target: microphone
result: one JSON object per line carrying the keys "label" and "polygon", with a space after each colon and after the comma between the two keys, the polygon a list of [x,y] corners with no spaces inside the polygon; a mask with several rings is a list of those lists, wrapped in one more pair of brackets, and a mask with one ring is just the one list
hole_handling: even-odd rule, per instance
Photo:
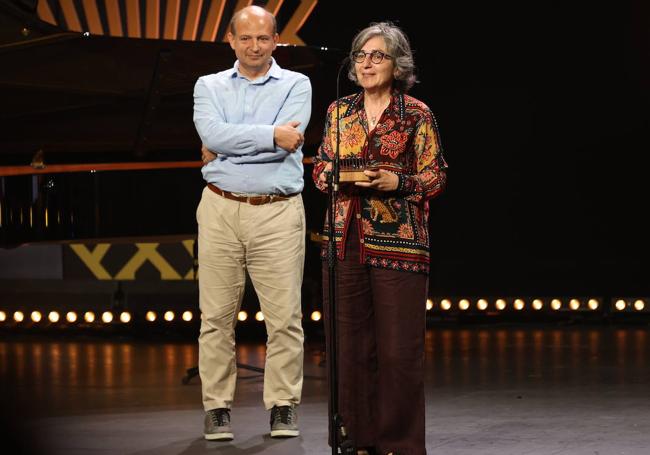
{"label": "microphone", "polygon": [[335,288],[336,278],[336,260],[337,256],[335,236],[335,211],[339,182],[340,106],[340,77],[342,70],[350,60],[350,56],[346,56],[339,65],[336,82],[336,141],[334,155],[334,161],[328,184],[328,227],[329,235],[327,251],[329,282],[329,290],[330,316],[329,321],[330,331],[329,344],[330,348],[329,367],[331,381],[330,388],[330,408],[331,412],[330,433],[332,454],[353,455],[357,453],[353,443],[347,436],[347,432],[342,418],[338,413],[338,356],[336,346],[337,331],[336,326],[336,292]]}
{"label": "microphone", "polygon": [[337,74],[336,85],[336,144],[334,156],[334,162],[332,167],[331,180],[330,184],[333,185],[334,193],[338,192],[340,159],[339,156],[340,132],[340,78],[342,70],[346,67],[350,60],[350,55],[346,55],[340,63]]}

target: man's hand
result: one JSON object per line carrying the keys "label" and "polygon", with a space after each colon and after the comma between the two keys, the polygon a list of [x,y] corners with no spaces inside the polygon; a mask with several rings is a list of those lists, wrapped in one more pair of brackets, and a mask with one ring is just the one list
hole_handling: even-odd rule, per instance
{"label": "man's hand", "polygon": [[295,152],[299,146],[303,144],[304,140],[304,135],[296,129],[300,124],[302,122],[295,121],[291,121],[283,125],[274,126],[274,141],[277,146],[291,153]]}
{"label": "man's hand", "polygon": [[398,175],[392,172],[381,169],[377,171],[364,170],[364,174],[370,178],[371,182],[355,182],[355,185],[361,187],[370,188],[382,191],[392,191],[396,190],[399,184],[399,179]]}
{"label": "man's hand", "polygon": [[217,155],[209,150],[207,148],[205,145],[202,145],[201,152],[202,157],[202,161],[204,165],[216,159]]}

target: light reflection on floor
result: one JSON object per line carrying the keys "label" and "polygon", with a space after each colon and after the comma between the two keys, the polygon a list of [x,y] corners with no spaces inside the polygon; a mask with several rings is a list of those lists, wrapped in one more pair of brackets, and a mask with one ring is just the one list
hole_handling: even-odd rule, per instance
{"label": "light reflection on floor", "polygon": [[[194,409],[200,406],[200,384],[197,377],[187,387],[180,384],[186,369],[197,364],[198,352],[194,341],[176,343],[132,341],[41,339],[24,337],[0,340],[0,374],[5,390],[22,403],[38,403],[38,413],[53,415],[73,413],[122,411],[164,408]],[[637,383],[650,377],[649,329],[645,327],[575,327],[553,328],[513,327],[440,328],[428,330],[426,337],[426,381],[428,394],[438,389],[500,389],[516,387],[551,387]],[[325,401],[326,395],[321,341],[306,347],[304,401]],[[262,375],[241,369],[236,399],[242,402],[257,402],[261,400]],[[262,367],[265,350],[264,341],[239,343],[237,352],[239,363]]]}

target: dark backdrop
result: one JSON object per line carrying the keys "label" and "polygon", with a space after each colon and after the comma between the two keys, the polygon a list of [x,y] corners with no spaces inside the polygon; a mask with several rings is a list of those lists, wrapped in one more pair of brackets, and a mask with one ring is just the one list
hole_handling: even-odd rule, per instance
{"label": "dark backdrop", "polygon": [[308,43],[347,50],[354,34],[372,21],[392,20],[410,36],[420,81],[411,93],[427,103],[437,116],[450,171],[447,192],[432,203],[432,293],[437,294],[532,294],[650,295],[648,275],[648,230],[644,220],[649,192],[644,159],[650,144],[648,137],[650,8],[640,2],[575,3],[521,2],[515,6],[485,2],[477,6],[461,2],[432,2],[422,3],[392,2],[392,6],[380,6],[378,2],[319,2],[299,35]]}
{"label": "dark backdrop", "polygon": [[[403,27],[411,39],[421,82],[411,92],[429,105],[438,118],[449,169],[449,186],[444,194],[432,202],[432,293],[436,295],[497,295],[570,294],[650,296],[648,231],[645,218],[649,193],[644,160],[650,145],[648,122],[650,71],[650,6],[647,1],[575,2],[528,1],[515,3],[442,1],[426,2],[391,2],[390,7],[378,2],[320,0],[299,34],[306,43],[347,50],[353,35],[371,21],[391,20]],[[175,83],[180,72],[189,89],[197,76],[188,72],[206,73],[214,65],[201,54],[211,46],[201,43],[176,43],[177,54],[193,62],[169,65],[176,73],[170,80]],[[317,109],[311,120],[315,126],[322,117],[326,100],[331,100],[335,82],[328,71],[321,71],[320,82],[332,81],[329,90],[319,83],[314,93]],[[325,201],[307,183],[307,209],[312,224],[319,226]],[[179,115],[196,141],[191,123],[191,100],[186,94]],[[283,26],[299,1],[286,0],[278,20]],[[40,70],[29,74],[47,74],[44,59],[30,57],[29,64]],[[140,54],[133,52],[119,58],[115,68],[122,68]],[[161,43],[135,41],[133,50],[153,48]],[[111,52],[94,61],[111,66]],[[215,66],[226,64],[215,55]],[[136,78],[136,87],[142,87],[142,78]],[[150,72],[146,62],[139,66]],[[353,89],[348,83],[342,93]],[[325,62],[331,71],[332,59]]]}

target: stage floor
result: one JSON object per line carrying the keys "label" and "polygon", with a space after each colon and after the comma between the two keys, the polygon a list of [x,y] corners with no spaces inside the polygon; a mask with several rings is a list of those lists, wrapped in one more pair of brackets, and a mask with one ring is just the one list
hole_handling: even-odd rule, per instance
{"label": "stage floor", "polygon": [[[541,454],[603,455],[608,454],[647,455],[650,451],[650,329],[646,326],[524,326],[437,327],[427,330],[426,351],[427,447],[429,455],[493,454],[504,455]],[[2,453],[17,453],[20,448],[39,454],[222,454],[226,455],[271,454],[331,454],[326,442],[326,419],[327,397],[321,340],[311,340],[306,344],[304,394],[299,414],[302,437],[272,441],[268,436],[268,415],[262,406],[262,375],[241,368],[232,419],[236,439],[229,444],[202,440],[202,413],[199,380],[195,377],[187,386],[180,383],[186,369],[197,364],[197,345],[191,341],[176,342],[67,337],[5,336],[0,341],[0,377],[2,381]],[[251,341],[238,344],[238,362],[263,367],[264,343]]]}

